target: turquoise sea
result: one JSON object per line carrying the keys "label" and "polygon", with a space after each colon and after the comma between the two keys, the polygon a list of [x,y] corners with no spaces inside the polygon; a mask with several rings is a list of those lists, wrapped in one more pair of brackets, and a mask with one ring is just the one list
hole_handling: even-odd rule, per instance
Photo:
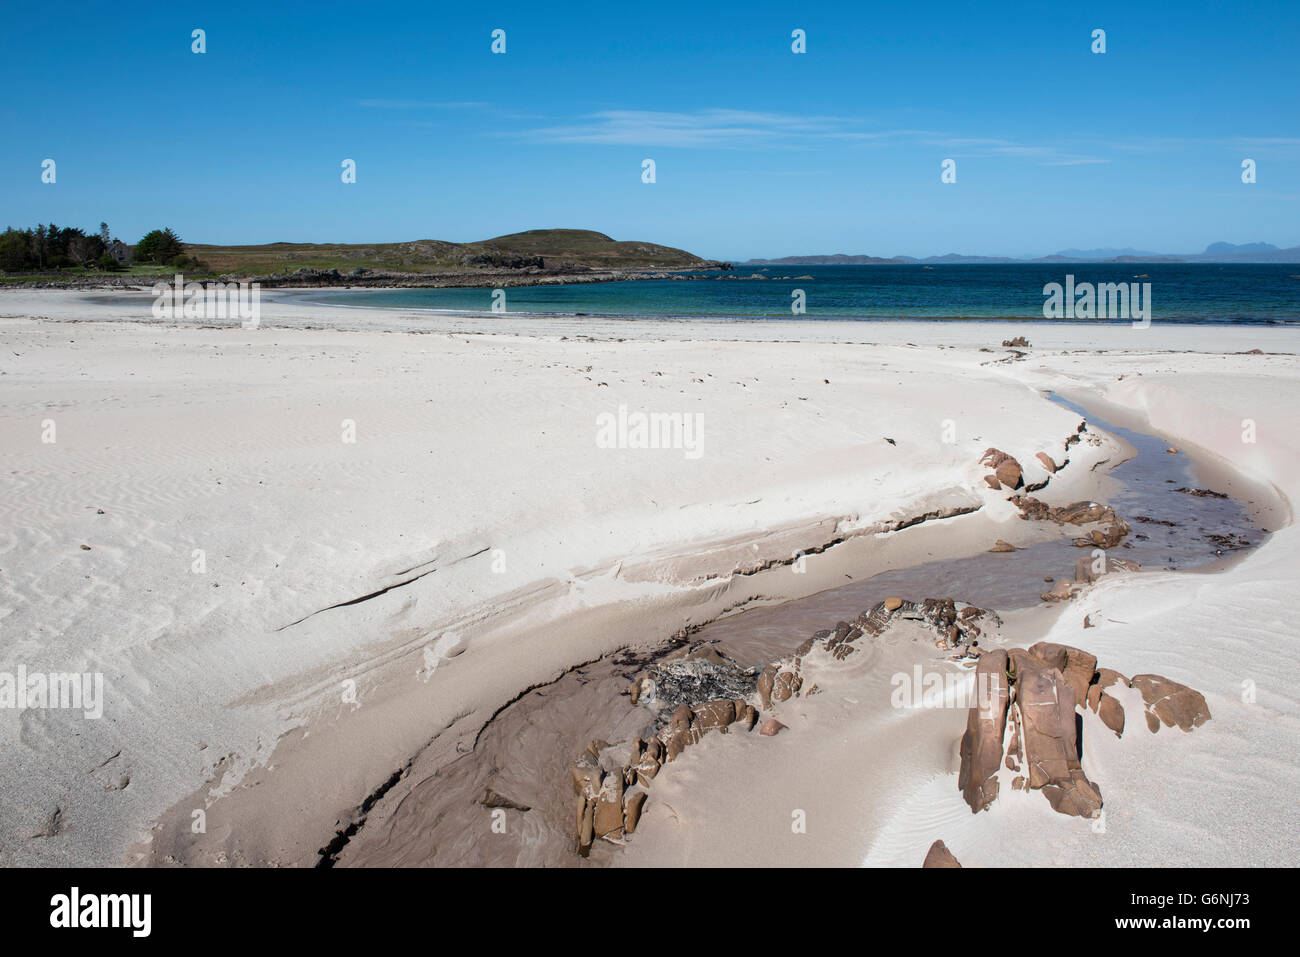
{"label": "turquoise sea", "polygon": [[[699,280],[647,280],[505,288],[507,314],[629,317],[865,320],[1044,319],[1045,284],[1064,283],[1070,274],[1076,283],[1150,284],[1151,321],[1155,323],[1300,323],[1300,264],[1181,264],[1161,263],[1050,264],[1046,263],[834,266],[738,266],[732,273],[702,272]],[[386,289],[312,294],[311,300],[345,305],[461,312],[491,312],[492,290],[484,288]],[[805,313],[792,313],[794,291],[804,291]]]}

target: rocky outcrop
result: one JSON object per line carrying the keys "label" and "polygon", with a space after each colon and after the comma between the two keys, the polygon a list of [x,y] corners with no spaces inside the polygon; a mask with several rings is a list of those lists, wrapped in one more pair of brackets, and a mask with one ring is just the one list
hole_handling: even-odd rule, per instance
{"label": "rocky outcrop", "polygon": [[1078,526],[1096,524],[1103,527],[1089,529],[1087,533],[1073,542],[1078,547],[1114,548],[1132,531],[1130,525],[1115,513],[1113,507],[1090,501],[1082,501],[1063,506],[1050,506],[1030,495],[1011,496],[1010,500],[1021,512],[1021,518],[1025,520],[1046,520],[1061,525],[1069,524]]}
{"label": "rocky outcrop", "polygon": [[[1141,690],[1148,727],[1154,732],[1162,725],[1190,731],[1211,717],[1202,694],[1159,675],[1140,675],[1131,680],[1110,668],[1098,668],[1096,657],[1080,648],[1040,641],[1033,646],[983,654],[976,669],[977,702],[968,713],[967,729],[961,741],[958,786],[973,812],[987,809],[998,795],[1000,775],[1024,770],[1011,780],[1012,790],[1040,791],[1056,811],[1070,816],[1095,817],[1103,808],[1100,787],[1088,778],[1082,767],[1077,715],[1085,707],[1097,715],[1108,729],[1121,737],[1125,727],[1125,713],[1119,698],[1107,691],[1117,685]],[[1005,675],[1005,693],[994,683],[995,693],[984,693],[980,675]]]}
{"label": "rocky outcrop", "polygon": [[[759,669],[741,667],[713,644],[685,645],[662,658],[633,678],[627,691],[632,702],[652,712],[651,732],[630,742],[592,741],[570,767],[574,798],[574,823],[577,851],[585,856],[597,839],[620,845],[634,830],[644,811],[649,786],[665,765],[710,734],[748,733],[759,725],[760,712],[771,710],[794,698],[816,694],[815,686],[804,691],[803,660],[812,653],[823,652],[836,661],[855,653],[860,639],[877,637],[897,621],[917,621],[934,635],[935,645],[964,658],[976,650],[985,625],[1002,623],[992,612],[947,598],[913,601],[891,596],[849,621],[839,621],[833,629],[820,630],[789,653]],[[783,732],[787,726],[771,715],[762,722],[759,734],[771,737]]]}

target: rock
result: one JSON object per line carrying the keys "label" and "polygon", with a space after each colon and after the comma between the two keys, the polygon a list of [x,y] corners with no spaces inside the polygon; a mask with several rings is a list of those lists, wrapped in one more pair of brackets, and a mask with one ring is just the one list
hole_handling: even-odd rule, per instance
{"label": "rock", "polygon": [[620,743],[608,745],[600,750],[597,757],[601,770],[607,773],[620,772],[629,765],[635,764],[639,756],[639,749],[628,742],[620,742]]}
{"label": "rock", "polygon": [[903,599],[898,597],[889,597],[884,600],[884,608],[888,611],[894,611],[900,608],[903,603]]}
{"label": "rock", "polygon": [[1001,485],[1013,490],[1022,487],[1022,469],[1017,460],[996,448],[988,448],[980,459],[980,463],[994,469],[994,474]]}
{"label": "rock", "polygon": [[1121,703],[1115,698],[1102,691],[1099,695],[1099,706],[1096,710],[1103,723],[1119,737],[1122,737],[1125,723],[1125,713]]}
{"label": "rock", "polygon": [[671,762],[683,751],[690,742],[691,729],[690,725],[693,714],[688,704],[681,704],[673,713],[668,725],[660,731],[659,736],[665,748],[665,762]]}
{"label": "rock", "polygon": [[736,716],[734,700],[716,700],[707,702],[692,709],[693,713],[691,741],[696,743],[704,734],[716,729],[725,732]]}
{"label": "rock", "polygon": [[1060,466],[1057,465],[1051,457],[1044,452],[1041,451],[1036,453],[1036,457],[1046,470],[1050,473],[1056,473]]}
{"label": "rock", "polygon": [[1097,659],[1094,655],[1070,646],[1046,642],[1039,642],[1029,647],[1030,653],[1062,672],[1063,676],[1073,692],[1076,705],[1083,705],[1085,701],[1096,670]]}
{"label": "rock", "polygon": [[1011,783],[1013,790],[1028,790],[1025,786],[1025,777],[1018,775],[1013,778]]}
{"label": "rock", "polygon": [[1081,501],[1049,510],[1049,517],[1054,521],[1064,524],[1080,525],[1103,521],[1110,521],[1114,519],[1115,514],[1112,508],[1095,502],[1087,501]]}
{"label": "rock", "polygon": [[487,788],[483,797],[479,802],[484,806],[490,808],[500,808],[513,809],[522,812],[526,812],[531,810],[530,806],[519,804],[501,795],[497,792],[490,788]]}
{"label": "rock", "polygon": [[763,710],[771,709],[771,695],[777,672],[777,665],[769,664],[762,671],[757,682],[757,692],[760,698],[760,702]]}
{"label": "rock", "polygon": [[1016,676],[1016,701],[1019,712],[1029,788],[1042,790],[1052,807],[1060,813],[1091,818],[1101,809],[1102,802],[1099,790],[1083,773],[1079,760],[1075,718],[1076,701],[1073,690],[1060,671],[1041,663],[1035,656],[1027,656],[1022,662]]}
{"label": "rock", "polygon": [[958,785],[973,812],[986,809],[996,797],[998,788],[996,776],[1001,760],[1009,697],[1009,686],[1007,678],[1008,656],[1002,649],[980,656],[975,671],[977,702],[969,709],[967,729],[961,740],[960,749],[961,760]]}
{"label": "rock", "polygon": [[758,716],[758,711],[751,705],[743,701],[735,701],[736,716],[736,720],[742,727],[745,732],[751,731],[756,723]]}
{"label": "rock", "polygon": [[1006,348],[1030,348],[1030,343],[1024,336],[1018,336],[1008,340],[1002,340],[1002,346]]}
{"label": "rock", "polygon": [[948,849],[942,840],[936,840],[929,849],[922,864],[922,868],[961,868],[960,864],[955,857]]}
{"label": "rock", "polygon": [[775,736],[788,727],[774,718],[769,718],[764,722],[760,728],[760,734],[764,736]]}
{"label": "rock", "polygon": [[1145,703],[1148,726],[1153,733],[1158,731],[1161,723],[1168,727],[1176,726],[1188,732],[1211,718],[1206,701],[1202,694],[1186,686],[1159,675],[1134,675],[1130,685],[1141,692]]}
{"label": "rock", "polygon": [[623,797],[624,789],[621,775],[610,774],[605,776],[595,803],[593,826],[594,836],[598,838],[617,838],[622,836],[623,828]]}
{"label": "rock", "polygon": [[784,701],[794,696],[799,690],[802,685],[802,678],[797,671],[783,670],[778,672],[774,680],[772,692],[772,701],[777,702]]}
{"label": "rock", "polygon": [[996,475],[991,474],[983,476],[987,486],[993,490],[1000,490],[1001,485],[996,476]]}
{"label": "rock", "polygon": [[624,809],[624,834],[631,834],[635,832],[647,795],[645,791],[637,790],[628,796]]}
{"label": "rock", "polygon": [[594,840],[594,817],[596,802],[579,797],[577,799],[578,814],[578,849],[581,856],[586,856]]}
{"label": "rock", "polygon": [[1113,684],[1118,683],[1126,687],[1132,686],[1130,680],[1120,673],[1112,669],[1102,667],[1097,669],[1097,675],[1096,684],[1103,690]]}
{"label": "rock", "polygon": [[648,787],[650,781],[654,779],[661,769],[661,762],[656,755],[648,748],[641,756],[634,769],[636,776],[636,782],[642,787]]}
{"label": "rock", "polygon": [[994,473],[999,482],[1005,487],[1014,490],[1023,485],[1021,467],[1015,460],[1008,460],[997,467]]}
{"label": "rock", "polygon": [[998,539],[992,547],[988,549],[989,552],[994,553],[998,553],[1013,552],[1017,550],[1016,547],[1000,539]]}
{"label": "rock", "polygon": [[570,767],[573,789],[575,794],[592,799],[597,795],[603,775],[595,756],[588,751],[584,751]]}
{"label": "rock", "polygon": [[1054,584],[1051,590],[1042,594],[1040,597],[1043,601],[1054,602],[1069,600],[1073,597],[1073,583],[1066,581],[1061,581]]}

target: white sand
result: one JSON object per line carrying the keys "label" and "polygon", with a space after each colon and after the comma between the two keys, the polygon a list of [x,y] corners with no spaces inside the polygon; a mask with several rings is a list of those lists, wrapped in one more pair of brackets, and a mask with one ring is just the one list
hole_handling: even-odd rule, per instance
{"label": "white sand", "polygon": [[[1295,356],[1221,358],[1214,350],[1296,351],[1295,332],[1262,328],[1146,330],[994,325],[601,321],[425,316],[287,303],[264,305],[261,330],[150,322],[147,298],[103,305],[76,293],[0,292],[0,671],[103,671],[107,700],[101,721],[62,710],[0,711],[0,863],[122,863],[165,815],[208,807],[207,835],[170,828],[165,844],[181,860],[311,864],[343,815],[427,744],[452,752],[518,691],[625,643],[652,643],[751,596],[737,572],[940,506],[986,506],[952,523],[951,549],[972,552],[1022,529],[1011,506],[982,486],[979,452],[996,445],[1031,465],[1036,450],[1056,450],[1078,420],[1033,390],[1097,388],[1131,408],[1150,403],[1155,426],[1212,448],[1292,495],[1300,470],[1286,421],[1298,395]],[[1297,772],[1283,741],[1297,738],[1280,595],[1296,566],[1290,529],[1225,575],[1107,584],[1087,599],[1128,624],[1075,633],[1082,607],[1064,616],[1051,638],[1090,646],[1108,667],[1164,673],[1206,692],[1215,721],[1180,741],[1126,735],[1116,756],[1099,744],[1085,759],[1113,811],[1105,839],[1022,860],[1238,861],[1234,853],[1296,863],[1293,834],[1258,844],[1278,824]],[[805,835],[812,859],[916,863],[935,836],[970,864],[999,859],[997,820],[1025,829],[1041,816],[1007,807],[973,821],[950,780],[955,742],[944,729],[925,732],[926,753],[880,783],[818,763],[858,827],[852,838]],[[597,448],[596,416],[622,405],[634,411],[703,413],[703,452]],[[653,811],[636,845],[691,862],[726,861],[724,836],[689,819],[655,843]],[[835,548],[764,592],[772,599],[816,592],[843,576]],[[1022,332],[1035,342],[1032,362],[988,364],[1006,354],[978,351]],[[1248,414],[1258,419],[1261,441],[1243,456],[1226,425]],[[1185,825],[1173,829],[1150,810],[1158,786],[1184,798],[1162,812]],[[730,818],[752,844],[769,827],[738,812]],[[932,551],[936,534],[924,526],[898,537]],[[1256,678],[1258,704],[1233,703],[1243,678]],[[1116,449],[1078,449],[1079,470]],[[1053,835],[1075,832],[1052,812],[1042,823]],[[1196,836],[1213,821],[1222,829],[1217,843]],[[343,419],[356,422],[356,443],[342,442]],[[57,442],[41,443],[44,420],[55,421]],[[709,774],[690,790],[707,806]],[[945,419],[956,425],[956,444],[941,442]],[[192,572],[194,549],[206,552],[206,572]],[[1195,792],[1177,774],[1216,782]],[[1198,408],[1178,414],[1180,396],[1193,396]],[[1124,778],[1145,768],[1159,785]],[[1106,347],[1106,357],[1061,351]],[[360,704],[342,700],[349,678]]]}

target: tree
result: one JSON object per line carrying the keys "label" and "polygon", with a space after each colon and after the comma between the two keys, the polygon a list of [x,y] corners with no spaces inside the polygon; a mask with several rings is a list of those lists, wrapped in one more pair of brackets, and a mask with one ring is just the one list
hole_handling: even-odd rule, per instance
{"label": "tree", "polygon": [[31,261],[32,235],[30,230],[18,230],[11,227],[6,229],[0,236],[0,269],[7,271],[17,271],[29,268]]}
{"label": "tree", "polygon": [[111,244],[111,233],[107,222],[101,222],[99,228],[99,238],[102,245],[106,250]]}
{"label": "tree", "polygon": [[134,256],[137,261],[165,264],[170,262],[183,254],[184,246],[179,236],[170,228],[156,229],[149,232],[136,244]]}

